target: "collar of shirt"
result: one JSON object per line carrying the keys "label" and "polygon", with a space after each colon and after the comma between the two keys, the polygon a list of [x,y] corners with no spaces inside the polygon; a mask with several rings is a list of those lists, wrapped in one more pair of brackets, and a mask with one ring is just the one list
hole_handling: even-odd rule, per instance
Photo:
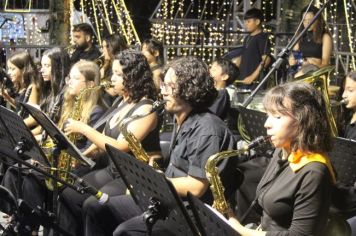
{"label": "collar of shirt", "polygon": [[307,153],[300,150],[295,151],[297,152],[293,152],[289,155],[288,159],[289,165],[294,172],[296,172],[307,164],[311,162],[319,162],[327,166],[328,169],[333,182],[334,183],[336,182],[336,178],[331,164],[329,158],[317,153]]}

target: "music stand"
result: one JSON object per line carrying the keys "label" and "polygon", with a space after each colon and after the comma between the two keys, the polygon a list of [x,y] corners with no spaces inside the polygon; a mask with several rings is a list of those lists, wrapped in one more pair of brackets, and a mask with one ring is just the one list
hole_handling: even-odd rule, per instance
{"label": "music stand", "polygon": [[[76,190],[77,188],[64,182],[56,177],[37,167],[30,164],[27,160],[32,158],[41,163],[45,167],[49,169],[50,165],[44,153],[37,143],[33,135],[24,123],[22,118],[12,111],[4,107],[0,106],[0,154],[10,158],[18,163],[19,169],[19,174],[21,177],[21,165],[23,165],[38,172],[63,184]],[[36,222],[45,226],[48,226],[61,233],[66,235],[70,235],[58,226],[49,212],[44,211],[41,209],[31,209],[27,206],[26,208],[19,208],[17,214],[23,214],[19,218],[19,222],[27,225],[29,221]],[[22,203],[17,206],[26,206]],[[21,191],[21,185],[18,190]],[[38,218],[34,218],[34,216],[38,216]],[[26,216],[31,213],[31,216]]]}
{"label": "music stand", "polygon": [[239,106],[238,109],[243,121],[247,131],[251,139],[251,140],[256,138],[260,136],[266,136],[267,134],[264,124],[266,120],[266,113],[256,110],[246,108],[242,106]]}
{"label": "music stand", "polygon": [[148,232],[150,236],[152,228],[157,220],[164,220],[166,227],[170,229],[178,235],[200,235],[188,214],[181,200],[171,182],[167,180],[163,173],[159,173],[150,166],[141,162],[128,154],[120,151],[107,144],[106,145],[106,149],[115,166],[118,170],[122,178],[129,190],[134,200],[144,213],[144,217]]}
{"label": "music stand", "polygon": [[339,182],[348,186],[353,186],[356,182],[356,142],[349,139],[338,137],[334,138],[333,146],[332,150],[328,154],[328,155],[336,173],[338,182]]}
{"label": "music stand", "polygon": [[227,222],[222,215],[220,216],[215,212],[207,206],[200,200],[194,196],[188,191],[188,200],[194,216],[195,220],[200,231],[204,236],[219,236],[223,235],[236,236],[241,235],[233,229]]}
{"label": "music stand", "polygon": [[95,162],[88,158],[83,155],[80,151],[67,137],[56,125],[46,114],[37,108],[29,104],[25,103],[20,103],[23,107],[43,128],[48,134],[56,144],[56,148],[61,149],[58,151],[65,150],[72,157],[82,163],[91,167],[94,166]]}

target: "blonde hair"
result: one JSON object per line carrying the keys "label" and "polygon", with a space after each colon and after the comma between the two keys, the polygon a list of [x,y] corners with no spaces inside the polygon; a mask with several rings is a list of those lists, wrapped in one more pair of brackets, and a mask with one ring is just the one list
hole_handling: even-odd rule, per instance
{"label": "blonde hair", "polygon": [[[92,81],[94,82],[94,86],[98,86],[100,83],[100,73],[99,68],[94,62],[88,61],[80,61],[74,64],[72,68],[76,67],[83,76],[84,76],[86,85],[87,85],[86,89],[88,89],[88,82]],[[82,105],[81,116],[79,120],[80,121],[87,124],[90,118],[91,113],[94,108],[97,104],[100,96],[102,92],[101,89],[97,89],[90,91],[85,93],[85,94],[82,98]],[[64,96],[64,101],[62,107],[62,114],[58,126],[62,128],[67,119],[71,117],[77,96],[73,95],[69,93],[68,87],[67,86]]]}

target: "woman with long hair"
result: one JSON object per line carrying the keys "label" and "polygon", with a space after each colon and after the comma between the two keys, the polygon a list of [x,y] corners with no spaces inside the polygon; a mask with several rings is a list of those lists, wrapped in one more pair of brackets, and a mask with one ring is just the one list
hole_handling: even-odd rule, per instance
{"label": "woman with long hair", "polygon": [[[40,72],[42,76],[43,80],[43,85],[39,92],[41,94],[41,98],[39,104],[40,109],[48,115],[51,120],[56,124],[59,120],[61,107],[62,105],[64,92],[65,82],[65,78],[69,75],[70,66],[69,55],[64,49],[57,47],[46,50],[43,54],[41,60],[41,67]],[[37,136],[42,133],[42,129],[32,117],[25,121],[28,126],[33,127],[32,132],[36,137],[39,141],[41,138],[41,136]]]}
{"label": "woman with long hair", "polygon": [[[320,68],[330,65],[330,59],[332,51],[332,39],[330,34],[327,28],[322,13],[310,27],[306,33],[296,45],[293,49],[293,53],[294,57],[291,57],[290,61],[290,65],[295,65],[298,63],[296,59],[303,62],[299,66],[308,64],[312,64],[317,66]],[[303,23],[298,33],[300,33],[309,23],[314,16],[315,16],[319,9],[314,6],[310,6],[309,8],[305,7],[302,12],[304,18]],[[300,57],[302,58],[295,58]]]}
{"label": "woman with long hair", "polygon": [[38,73],[36,67],[30,54],[26,51],[19,51],[11,55],[7,61],[8,73],[13,83],[15,92],[15,96],[13,97],[10,96],[3,87],[2,95],[16,110],[24,118],[26,118],[28,114],[24,114],[23,110],[21,107],[20,102],[35,104],[38,104],[40,99],[40,95],[39,91],[42,84],[42,80],[38,77]]}
{"label": "woman with long hair", "polygon": [[[103,64],[101,65],[100,72],[100,76],[102,81],[107,80],[107,81],[111,79],[112,73],[112,64],[114,60],[114,56],[120,52],[128,48],[127,42],[125,38],[121,35],[117,34],[113,34],[107,36],[103,38],[102,45],[102,51],[103,53],[101,57],[103,57]],[[104,90],[107,92],[103,94],[103,101],[104,105],[108,108],[113,104],[115,97],[116,99],[116,94],[113,88],[108,88]]]}
{"label": "woman with long hair", "polygon": [[143,41],[141,50],[143,54],[144,54],[149,64],[153,74],[153,79],[156,87],[159,92],[160,89],[160,85],[163,79],[163,72],[162,67],[164,66],[163,55],[163,48],[162,43],[156,40],[151,38],[152,39],[147,39]]}
{"label": "woman with long hair", "polygon": [[[122,101],[118,105],[114,114],[107,122],[103,134],[81,122],[70,120],[64,130],[69,134],[74,133],[78,133],[83,135],[93,143],[83,154],[95,159],[100,157],[100,155],[105,154],[105,145],[109,144],[124,152],[129,152],[129,145],[121,132],[121,127],[125,118],[137,115],[143,115],[151,111],[153,100],[157,100],[157,93],[152,78],[152,73],[145,57],[139,52],[132,50],[125,50],[115,56],[112,68],[113,74],[111,80],[113,84],[115,93],[122,97]],[[127,125],[127,130],[131,132],[142,144],[143,148],[149,155],[160,151],[159,142],[159,132],[157,114],[153,113],[142,118],[131,121]],[[81,219],[81,212],[84,202],[98,201],[96,199],[87,194],[82,195],[68,188],[63,191],[61,196],[63,205],[62,211],[68,211],[60,225],[79,236],[81,233],[80,221]],[[83,177],[87,182],[111,196],[124,194],[126,189],[114,165],[110,162],[109,166],[103,169],[91,172]]]}
{"label": "woman with long hair", "polygon": [[330,150],[331,130],[327,120],[325,103],[320,93],[312,85],[303,83],[287,83],[271,89],[266,95],[263,103],[268,116],[265,125],[271,142],[276,149],[274,155],[257,188],[256,199],[262,215],[259,230],[249,229],[241,225],[237,219],[230,217],[230,223],[239,234],[249,236],[272,235],[323,235],[327,220],[331,197],[330,197],[332,186],[336,181],[332,166],[326,154]]}

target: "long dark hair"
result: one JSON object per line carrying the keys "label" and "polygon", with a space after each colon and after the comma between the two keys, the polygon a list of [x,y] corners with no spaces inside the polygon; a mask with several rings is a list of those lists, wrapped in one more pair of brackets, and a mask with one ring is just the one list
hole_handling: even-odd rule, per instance
{"label": "long dark hair", "polygon": [[152,78],[153,76],[151,70],[147,61],[144,55],[140,52],[131,49],[127,49],[115,56],[115,60],[118,60],[122,67],[123,73],[123,84],[127,93],[128,91],[129,101],[136,103],[144,97],[154,100],[156,100],[158,95]]}
{"label": "long dark hair", "polygon": [[56,48],[49,49],[44,52],[43,55],[49,57],[51,61],[51,81],[45,84],[44,89],[42,89],[42,94],[43,98],[41,100],[41,107],[47,107],[50,103],[53,98],[58,96],[62,91],[65,85],[65,79],[68,75],[70,70],[70,59],[68,53],[63,49],[58,47],[54,47]]}
{"label": "long dark hair", "polygon": [[[317,43],[322,43],[322,38],[325,33],[330,34],[326,26],[326,23],[322,15],[323,14],[320,14],[314,23],[315,23],[315,27],[313,30],[313,41]],[[316,13],[320,10],[318,8],[312,5],[307,11],[307,7],[304,7],[301,12],[301,19],[303,18],[303,14],[310,13],[312,13],[315,17]],[[298,32],[299,33],[301,33],[304,29],[304,25],[302,24]],[[303,38],[300,40],[302,41],[305,39]]]}
{"label": "long dark hair", "polygon": [[327,117],[326,106],[323,98],[320,92],[313,87],[312,85],[301,82],[292,82],[277,86],[268,91],[263,102],[265,109],[271,113],[276,112],[293,117],[296,121],[297,125],[297,135],[294,140],[291,140],[291,147],[293,151],[299,150],[324,153],[330,150],[331,136],[331,129]]}
{"label": "long dark hair", "polygon": [[[19,51],[14,53],[9,57],[8,61],[14,65],[21,70],[22,70],[23,74],[22,79],[22,84],[24,88],[27,88],[31,83],[35,85],[38,88],[40,88],[42,84],[40,79],[38,76],[38,72],[36,67],[30,54],[26,51]],[[18,85],[15,85],[17,89],[20,89],[20,85],[16,84]]]}

